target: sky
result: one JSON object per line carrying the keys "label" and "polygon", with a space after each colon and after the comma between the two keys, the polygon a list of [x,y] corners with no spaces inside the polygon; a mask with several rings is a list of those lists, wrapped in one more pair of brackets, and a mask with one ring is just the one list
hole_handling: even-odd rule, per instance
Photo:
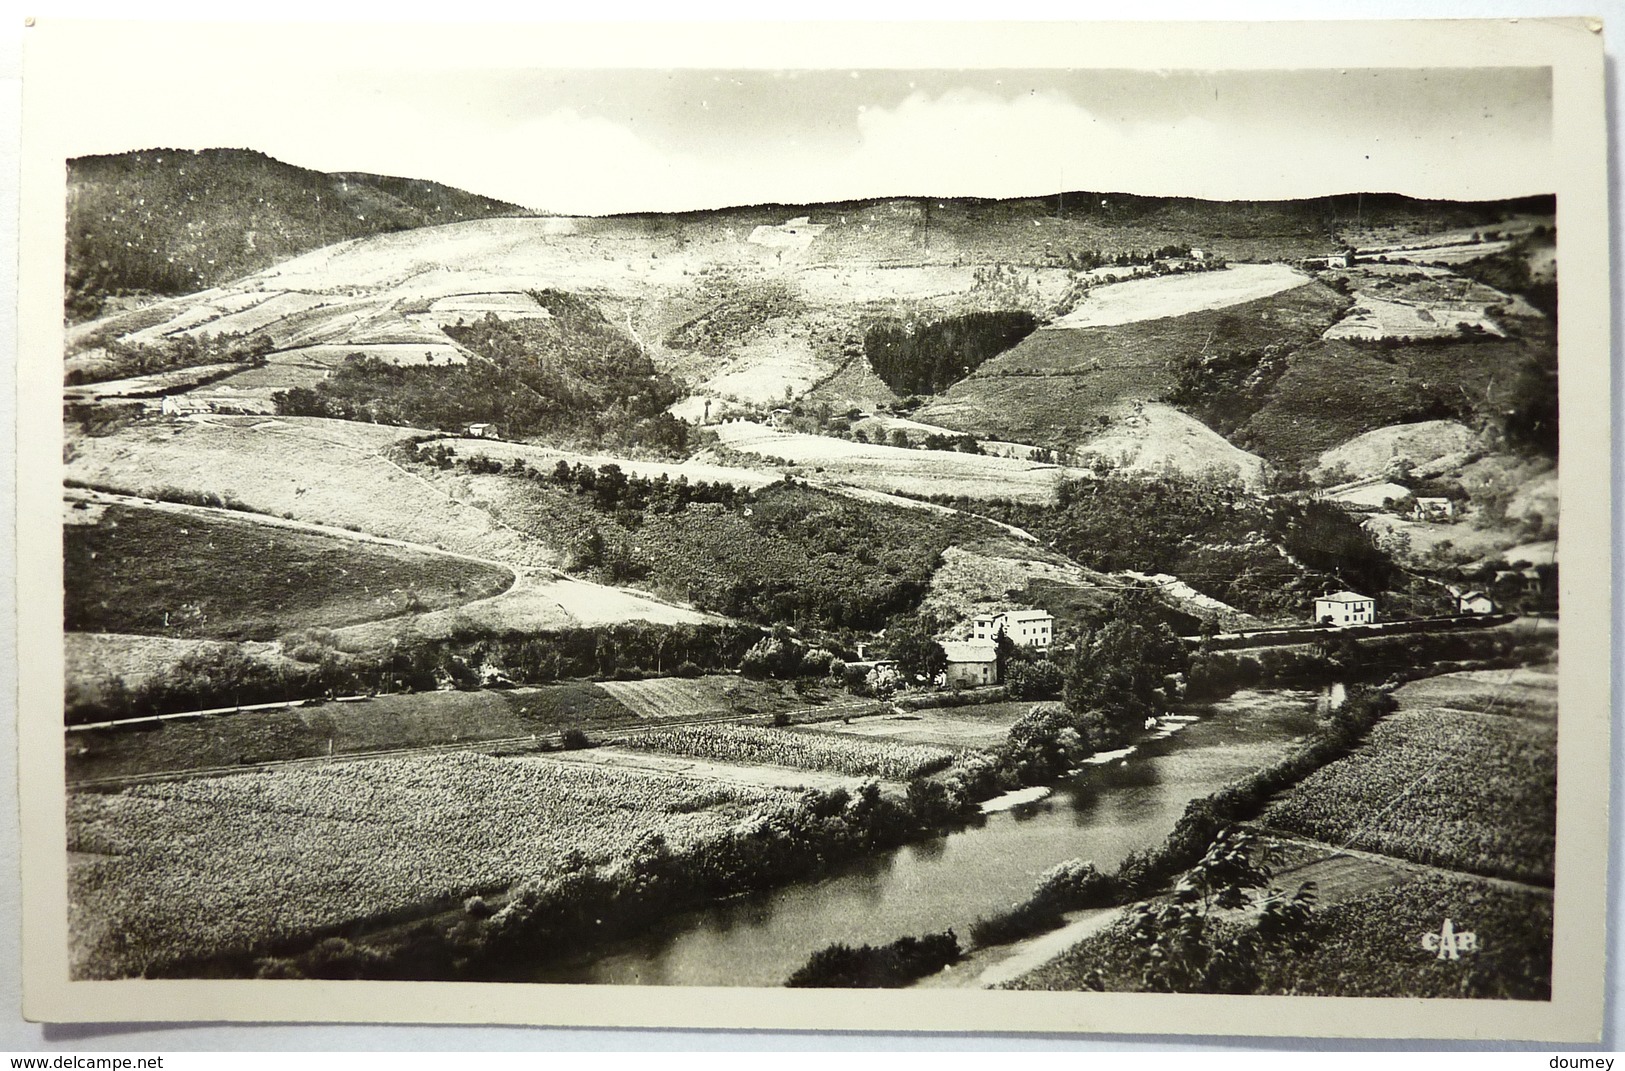
{"label": "sky", "polygon": [[1486,200],[1552,191],[1551,72],[1543,68],[1470,68],[1224,71],[1016,70],[648,70],[309,68],[271,79],[254,67],[213,69],[205,80],[184,65],[134,65],[115,79],[128,108],[89,93],[69,101],[62,132],[70,156],[153,148],[251,147],[298,166],[431,179],[542,211],[571,214],[682,210],[771,202],[794,204],[897,195],[1008,197],[1080,190],[1239,199],[1274,199],[1360,191]]}

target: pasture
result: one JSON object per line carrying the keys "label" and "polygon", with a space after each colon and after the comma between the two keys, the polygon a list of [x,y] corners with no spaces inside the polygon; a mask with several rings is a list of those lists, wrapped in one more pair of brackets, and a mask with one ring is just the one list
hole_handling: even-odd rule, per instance
{"label": "pasture", "polygon": [[658,834],[676,852],[723,832],[764,806],[794,801],[794,793],[637,772],[458,753],[324,764],[139,786],[115,794],[75,793],[68,800],[69,897],[72,975],[78,979],[130,976],[210,957],[264,953],[364,922],[432,913],[475,893],[489,894],[578,865],[623,865],[643,839]]}
{"label": "pasture", "polygon": [[1004,743],[1011,726],[1035,704],[1031,701],[1006,701],[947,708],[927,708],[900,714],[884,714],[804,727],[802,732],[823,734],[835,738],[852,738],[957,749],[989,749]]}
{"label": "pasture", "polygon": [[[381,694],[362,702],[332,702],[162,722],[162,726],[80,731],[67,736],[67,774],[70,781],[175,773],[338,755],[347,755],[555,734],[567,729],[596,730],[635,723],[635,716],[603,687],[587,682],[496,690]],[[388,687],[388,676],[380,676],[379,686]]]}
{"label": "pasture", "polygon": [[1077,309],[1053,322],[1052,329],[1071,329],[1112,326],[1215,310],[1262,299],[1305,284],[1309,278],[1297,269],[1281,264],[1239,264],[1220,270],[1133,280],[1091,288]]}
{"label": "pasture", "polygon": [[1083,457],[1096,457],[1113,464],[1118,471],[1155,473],[1172,469],[1190,476],[1213,475],[1238,482],[1254,491],[1262,490],[1267,466],[1262,458],[1235,447],[1206,425],[1170,406],[1158,403],[1141,403],[1116,416],[1107,428],[1076,447]]}
{"label": "pasture", "polygon": [[1034,502],[1052,502],[1056,485],[1061,479],[1078,476],[1080,471],[1016,458],[968,454],[955,451],[923,450],[857,442],[832,437],[780,431],[748,421],[736,421],[716,426],[719,439],[728,448],[796,465],[799,476],[828,479],[883,492],[900,491],[908,494],[1011,498]]}
{"label": "pasture", "polygon": [[65,627],[70,631],[129,633],[188,639],[265,640],[294,629],[338,626],[452,606],[498,594],[514,582],[512,571],[452,557],[260,523],[250,516],[190,508],[109,505],[95,524],[73,524],[64,529]]}
{"label": "pasture", "polygon": [[70,481],[149,498],[164,498],[176,492],[214,495],[260,513],[367,533],[516,566],[549,566],[557,559],[553,547],[535,535],[518,533],[476,506],[454,500],[447,493],[381,455],[387,446],[414,433],[411,429],[315,418],[214,418],[143,422],[108,436],[73,439],[65,474]]}
{"label": "pasture", "polygon": [[[1104,326],[1040,329],[1011,349],[990,360],[913,414],[917,419],[992,438],[1045,445],[1070,445],[1097,432],[1124,403],[1159,401],[1175,391],[1184,364],[1205,354],[1258,352],[1270,346],[1295,347],[1315,340],[1340,316],[1351,300],[1319,283],[1300,280],[1299,284],[1272,295],[1230,306]],[[1200,279],[1206,275],[1169,278]]]}
{"label": "pasture", "polygon": [[1343,319],[1328,328],[1323,337],[1330,339],[1439,338],[1455,337],[1463,327],[1503,338],[1505,332],[1479,307],[1442,302],[1389,301],[1364,294]]}

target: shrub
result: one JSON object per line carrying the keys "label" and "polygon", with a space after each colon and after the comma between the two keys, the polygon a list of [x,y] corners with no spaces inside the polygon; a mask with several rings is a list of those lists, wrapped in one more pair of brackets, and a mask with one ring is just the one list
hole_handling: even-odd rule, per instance
{"label": "shrub", "polygon": [[842,944],[834,944],[812,955],[806,965],[796,971],[785,984],[790,987],[813,988],[896,988],[933,973],[958,960],[962,954],[956,935],[950,930],[921,937],[904,937],[884,946],[863,945],[855,948]]}

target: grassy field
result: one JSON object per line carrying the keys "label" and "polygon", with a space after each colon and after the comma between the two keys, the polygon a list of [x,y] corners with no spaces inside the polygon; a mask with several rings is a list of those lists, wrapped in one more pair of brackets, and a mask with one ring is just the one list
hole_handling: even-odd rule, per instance
{"label": "grassy field", "polygon": [[98,631],[206,639],[265,640],[292,629],[335,626],[441,608],[495,595],[513,583],[513,572],[456,558],[261,524],[246,516],[117,505],[108,507],[94,524],[69,524],[64,531],[65,625],[69,631]]}
{"label": "grassy field", "polygon": [[763,805],[792,800],[794,794],[624,771],[463,753],[304,767],[137,787],[115,794],[75,793],[68,800],[71,972],[77,979],[131,976],[197,957],[257,952],[357,922],[438,909],[471,894],[492,892],[575,865],[623,863],[641,840],[658,833],[675,851],[725,830]]}
{"label": "grassy field", "polygon": [[636,723],[637,717],[599,684],[573,683],[549,686],[470,692],[450,691],[381,695],[364,702],[328,703],[288,709],[249,711],[200,719],[168,721],[159,726],[78,732],[67,737],[67,772],[71,781],[204,769],[314,757],[550,734],[575,727],[586,731]]}
{"label": "grassy field", "polygon": [[1350,300],[1318,283],[1308,283],[1271,296],[1225,308],[1109,326],[1041,329],[1009,351],[993,359],[916,413],[916,418],[993,438],[1044,444],[1060,442],[1068,445],[1101,429],[1097,419],[1126,402],[1161,400],[1174,390],[1183,361],[1203,353],[1261,349],[1271,345],[1297,347],[1316,339],[1341,313]]}
{"label": "grassy field", "polygon": [[[1257,993],[1323,996],[1470,998],[1544,1000],[1550,997],[1552,921],[1552,899],[1539,893],[1429,876],[1378,889],[1318,911],[1307,948],[1262,958]],[[1000,988],[1059,991],[1082,989],[1080,979],[1091,970],[1100,970],[1107,990],[1135,990],[1141,982],[1130,965],[1132,946],[1125,924],[1120,922],[1076,945],[1070,952]],[[1452,961],[1422,947],[1421,934],[1438,933],[1447,917],[1457,932],[1474,932],[1481,950]]]}
{"label": "grassy field", "polygon": [[947,748],[992,748],[1005,742],[1011,726],[1034,705],[1030,700],[978,704],[951,708],[930,708],[907,713],[855,718],[847,722],[821,724],[804,728],[802,732],[823,734],[836,738],[850,737]]}
{"label": "grassy field", "polygon": [[1328,340],[1304,347],[1275,386],[1267,402],[1237,431],[1236,442],[1273,461],[1304,461],[1364,433],[1392,425],[1431,419],[1479,416],[1498,419],[1514,401],[1519,375],[1550,342],[1543,337],[1467,341],[1416,341],[1384,350],[1350,341]]}
{"label": "grassy field", "polygon": [[1194,476],[1212,473],[1255,490],[1263,489],[1266,466],[1262,458],[1235,447],[1198,420],[1170,406],[1154,402],[1138,404],[1115,416],[1110,426],[1077,447],[1083,456],[1101,458],[1125,472],[1157,473],[1171,469]]}
{"label": "grassy field", "polygon": [[701,725],[652,730],[624,740],[627,747],[732,763],[756,763],[810,770],[825,770],[857,777],[871,777],[899,781],[939,771],[951,763],[955,752],[943,748],[872,740],[818,732],[735,725]]}
{"label": "grassy field", "polygon": [[80,438],[70,442],[66,478],[145,497],[161,497],[170,490],[217,495],[259,512],[360,531],[521,566],[548,566],[556,562],[556,550],[538,536],[517,534],[474,505],[461,502],[380,456],[380,450],[412,433],[410,429],[314,418],[214,418],[194,421],[145,421],[109,436]]}
{"label": "grassy field", "polygon": [[1390,471],[1396,461],[1408,461],[1419,468],[1448,457],[1465,453],[1473,444],[1474,436],[1470,429],[1456,421],[1434,420],[1388,426],[1364,433],[1324,452],[1318,458],[1317,469],[1324,471],[1340,468],[1353,478],[1381,475]]}
{"label": "grassy field", "polygon": [[1117,325],[1220,309],[1259,300],[1303,285],[1309,280],[1300,272],[1283,264],[1241,264],[1222,270],[1131,281],[1098,287],[1090,291],[1077,309],[1054,322],[1054,328],[1080,328]]}
{"label": "grassy field", "polygon": [[1552,882],[1556,827],[1555,678],[1503,670],[1436,678],[1414,692],[1400,689],[1401,710],[1377,726],[1359,751],[1316,772],[1265,811],[1266,825],[1337,845],[1394,856],[1417,863],[1544,884]]}
{"label": "grassy field", "polygon": [[1055,485],[1060,479],[1078,474],[1076,470],[1014,458],[961,453],[949,450],[925,450],[858,442],[826,436],[779,431],[743,420],[716,427],[720,440],[731,449],[795,464],[795,473],[809,479],[832,480],[884,492],[899,491],[919,495],[958,495],[987,498],[1014,498],[1025,501],[1046,502],[1053,500]]}

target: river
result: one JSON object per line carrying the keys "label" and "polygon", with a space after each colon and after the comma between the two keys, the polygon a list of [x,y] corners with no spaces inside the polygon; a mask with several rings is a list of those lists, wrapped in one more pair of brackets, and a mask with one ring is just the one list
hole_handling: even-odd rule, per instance
{"label": "river", "polygon": [[815,882],[800,883],[678,915],[638,937],[599,948],[587,955],[524,973],[524,980],[551,983],[663,984],[701,986],[778,986],[815,951],[835,942],[876,944],[953,927],[964,938],[973,920],[1026,898],[1045,869],[1072,857],[1090,860],[1103,870],[1113,869],[1129,852],[1159,844],[1191,801],[1273,761],[1314,728],[1317,694],[1309,691],[1244,691],[1217,703],[1185,706],[1128,754],[1105,759],[1056,785],[1049,796],[988,815],[983,824],[879,854]]}

